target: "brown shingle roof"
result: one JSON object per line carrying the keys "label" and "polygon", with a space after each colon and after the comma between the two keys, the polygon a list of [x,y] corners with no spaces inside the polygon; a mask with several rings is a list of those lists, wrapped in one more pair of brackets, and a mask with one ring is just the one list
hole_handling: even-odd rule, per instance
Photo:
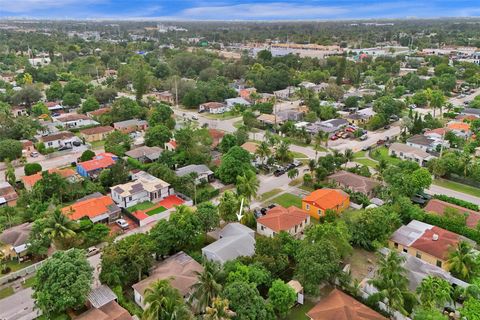
{"label": "brown shingle roof", "polygon": [[349,188],[356,192],[360,192],[366,194],[370,193],[374,188],[381,184],[379,181],[366,177],[361,176],[350,172],[342,170],[338,172],[329,176],[328,178],[335,181],[340,184]]}
{"label": "brown shingle roof", "polygon": [[100,127],[96,127],[85,129],[80,131],[80,133],[87,135],[97,134],[110,132],[114,130],[112,127],[108,126],[98,126]]}
{"label": "brown shingle roof", "polygon": [[18,195],[15,190],[9,183],[4,181],[5,182],[0,182],[0,197],[3,197],[7,202],[12,201],[18,198]]}
{"label": "brown shingle roof", "polygon": [[352,297],[335,288],[327,297],[323,299],[306,314],[311,320],[384,320],[388,319],[361,303]]}
{"label": "brown shingle roof", "polygon": [[42,142],[49,142],[53,141],[60,140],[68,139],[74,137],[74,134],[72,133],[67,131],[63,131],[58,133],[46,136],[45,136],[41,138]]}

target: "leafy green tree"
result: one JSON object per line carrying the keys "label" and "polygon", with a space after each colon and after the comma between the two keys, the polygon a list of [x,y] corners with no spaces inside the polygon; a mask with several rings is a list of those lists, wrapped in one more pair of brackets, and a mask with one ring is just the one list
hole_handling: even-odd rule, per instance
{"label": "leafy green tree", "polygon": [[290,309],[294,304],[296,300],[296,294],[293,288],[281,280],[279,279],[274,281],[273,281],[272,285],[268,292],[268,299],[276,313],[281,317],[284,318]]}
{"label": "leafy green tree", "polygon": [[41,309],[44,315],[53,318],[54,315],[63,313],[68,309],[81,307],[86,301],[89,291],[90,293],[93,276],[93,270],[86,258],[84,251],[76,249],[66,251],[61,251],[57,252],[38,269],[35,280],[33,297],[37,306]]}
{"label": "leafy green tree", "polygon": [[117,93],[116,89],[109,87],[103,88],[97,87],[93,93],[93,95],[98,102],[102,104],[108,103],[113,101],[116,97]]}
{"label": "leafy green tree", "polygon": [[463,307],[460,309],[460,313],[463,318],[470,320],[479,320],[480,318],[480,300],[472,298],[469,298],[464,302]]}
{"label": "leafy green tree", "polygon": [[142,319],[149,320],[185,320],[192,319],[192,316],[189,310],[185,304],[183,298],[177,289],[173,288],[170,284],[169,280],[158,280],[145,290],[145,304],[147,307],[143,313]]}
{"label": "leafy green tree", "polygon": [[11,163],[7,158],[6,163],[5,180],[13,187],[15,187],[16,183],[16,178],[15,169],[12,163]]}
{"label": "leafy green tree", "polygon": [[82,113],[85,113],[99,109],[100,105],[98,101],[92,96],[90,96],[82,103],[81,110]]}
{"label": "leafy green tree", "polygon": [[3,161],[7,159],[12,160],[14,160],[20,158],[22,154],[22,151],[23,147],[21,142],[16,140],[10,139],[5,139],[0,141],[0,161]]}
{"label": "leafy green tree", "polygon": [[48,201],[55,198],[60,201],[62,201],[65,194],[67,187],[68,182],[62,176],[57,173],[49,173],[48,171],[44,171],[40,180],[36,182],[32,189],[33,193],[37,199],[44,201]]}
{"label": "leafy green tree", "polygon": [[236,281],[228,284],[225,288],[222,295],[230,301],[230,306],[236,314],[236,318],[248,320],[271,320],[275,319],[273,308],[261,297],[259,292],[255,285],[256,284],[239,281]]}
{"label": "leafy green tree", "polygon": [[114,122],[122,121],[136,118],[140,118],[144,117],[145,113],[145,109],[140,106],[137,102],[131,99],[124,97],[116,99],[114,103],[112,104],[112,108],[109,114],[111,117],[111,121]]}
{"label": "leafy green tree", "polygon": [[222,158],[221,164],[218,169],[217,172],[218,177],[225,183],[231,183],[235,182],[237,177],[243,175],[247,171],[252,169],[250,161],[250,155],[247,151],[242,148],[238,146],[233,146]]}
{"label": "leafy green tree", "polygon": [[266,159],[272,154],[272,152],[269,146],[266,141],[262,141],[258,146],[256,151],[255,152],[256,155],[258,155],[262,161],[262,163],[265,163]]}
{"label": "leafy green tree", "polygon": [[118,156],[124,156],[125,152],[129,151],[132,143],[132,138],[127,134],[116,130],[107,135],[105,142],[105,151],[110,152]]}
{"label": "leafy green tree", "polygon": [[98,178],[99,182],[103,187],[108,188],[120,184],[126,183],[129,178],[129,174],[128,169],[124,160],[118,159],[112,167],[102,170]]}
{"label": "leafy green tree", "polygon": [[229,303],[228,299],[223,299],[218,297],[214,299],[213,300],[212,305],[206,308],[206,314],[205,314],[203,319],[206,320],[224,320],[231,319],[234,315],[234,314],[229,308]]}
{"label": "leafy green tree", "polygon": [[29,176],[42,171],[42,166],[38,163],[27,163],[24,167],[24,172],[26,176]]}
{"label": "leafy green tree", "polygon": [[86,83],[79,79],[73,79],[66,84],[63,89],[64,91],[64,96],[65,98],[65,94],[71,93],[79,95],[81,97],[83,97],[87,90],[87,86]]}
{"label": "leafy green tree", "polygon": [[447,320],[448,318],[439,311],[436,309],[430,309],[420,308],[416,310],[415,311],[413,319],[414,320]]}
{"label": "leafy green tree", "polygon": [[42,102],[39,102],[34,105],[33,104],[31,111],[33,116],[38,117],[43,114],[47,114],[48,115],[50,113],[47,106]]}
{"label": "leafy green tree", "polygon": [[466,281],[468,281],[474,277],[477,276],[480,270],[479,262],[476,258],[471,246],[468,242],[461,241],[456,248],[449,253],[449,257],[447,261],[446,267],[454,276]]}
{"label": "leafy green tree", "polygon": [[196,213],[201,223],[203,232],[208,232],[214,229],[219,226],[220,222],[219,210],[213,203],[209,202],[202,202],[197,207]]}
{"label": "leafy green tree", "polygon": [[145,93],[146,93],[151,84],[152,80],[151,73],[148,66],[145,62],[143,58],[139,57],[139,58],[132,61],[133,72],[132,79],[133,89],[135,90],[135,94],[137,101],[140,101]]}
{"label": "leafy green tree", "polygon": [[46,90],[46,96],[49,101],[54,101],[61,100],[63,96],[63,88],[60,82],[56,81],[51,83],[49,88],[47,89]]}
{"label": "leafy green tree", "polygon": [[170,129],[165,126],[161,124],[148,128],[146,133],[145,136],[145,142],[147,146],[158,146],[163,147],[167,142],[171,140],[172,136]]}
{"label": "leafy green tree", "polygon": [[76,222],[71,220],[59,210],[55,210],[52,215],[48,219],[48,225],[43,232],[51,239],[57,242],[57,243],[61,243],[71,238],[75,237],[78,226]]}
{"label": "leafy green tree", "polygon": [[190,298],[190,302],[194,302],[195,305],[201,313],[205,313],[208,307],[213,303],[215,298],[219,296],[222,290],[222,285],[218,281],[220,270],[220,266],[214,262],[208,261],[208,260],[203,263],[204,269],[202,272],[195,272],[199,280],[192,286],[192,294]]}
{"label": "leafy green tree", "polygon": [[22,89],[18,91],[13,95],[11,99],[14,104],[24,104],[28,107],[29,107],[34,103],[38,101],[42,98],[42,95],[39,89],[38,89],[33,85],[25,85]]}
{"label": "leafy green tree", "polygon": [[94,151],[89,150],[85,150],[80,157],[80,162],[88,161],[93,159],[95,156],[96,155]]}
{"label": "leafy green tree", "polygon": [[444,279],[433,276],[428,276],[423,279],[416,291],[419,297],[420,303],[424,308],[430,309],[439,308],[443,308],[447,302],[451,301],[451,294],[452,288],[450,284]]}
{"label": "leafy green tree", "polygon": [[237,216],[235,215],[239,212],[240,206],[240,201],[236,194],[230,191],[225,191],[221,197],[218,208],[220,216],[223,220],[229,222],[233,221],[237,221]]}
{"label": "leafy green tree", "polygon": [[174,129],[175,123],[175,122],[172,116],[173,116],[173,111],[170,106],[167,105],[162,103],[157,103],[159,104],[154,105],[150,114],[148,117],[148,122],[151,127],[156,126],[154,125],[162,124],[166,126],[170,129]]}
{"label": "leafy green tree", "polygon": [[67,92],[69,93],[64,94],[63,99],[63,104],[67,106],[74,107],[80,105],[81,101],[81,97],[79,94],[75,93]]}
{"label": "leafy green tree", "polygon": [[237,140],[234,134],[225,134],[218,147],[220,152],[225,153],[226,153],[233,147],[237,145]]}

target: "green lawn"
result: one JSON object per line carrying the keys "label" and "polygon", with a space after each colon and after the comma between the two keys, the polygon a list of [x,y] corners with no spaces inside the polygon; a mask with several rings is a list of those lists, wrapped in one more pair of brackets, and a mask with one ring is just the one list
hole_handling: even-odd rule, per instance
{"label": "green lawn", "polygon": [[149,201],[145,201],[145,202],[140,203],[128,208],[129,212],[134,212],[138,210],[145,210],[154,206],[154,203],[153,203]]}
{"label": "green lawn", "polygon": [[223,120],[235,118],[242,116],[238,114],[234,114],[231,112],[226,112],[222,114],[216,114],[204,113],[203,116],[207,117],[205,118],[216,119],[225,119]]}
{"label": "green lawn", "polygon": [[0,299],[2,299],[10,296],[14,294],[13,288],[11,287],[7,287],[5,288],[0,290]]}
{"label": "green lawn", "polygon": [[150,216],[163,212],[167,210],[165,207],[161,206],[146,212],[146,214]]}
{"label": "green lawn", "polygon": [[304,154],[299,152],[291,151],[292,154],[294,158],[308,158],[308,156]]}
{"label": "green lawn", "polygon": [[367,157],[366,152],[367,151],[359,151],[355,153],[354,154],[354,159],[363,158]]}
{"label": "green lawn", "polygon": [[467,194],[478,197],[480,197],[480,189],[478,188],[463,184],[455,182],[442,179],[437,179],[433,181],[433,184],[459,192]]}
{"label": "green lawn", "polygon": [[271,200],[267,205],[270,203],[275,203],[287,208],[291,206],[295,206],[299,208],[301,208],[302,203],[301,202],[302,199],[298,196],[289,193],[285,193]]}
{"label": "green lawn", "polygon": [[286,315],[286,320],[307,320],[309,319],[306,315],[307,312],[315,306],[315,304],[312,300],[305,299],[303,305],[297,305],[291,309],[287,316]]}
{"label": "green lawn", "polygon": [[33,286],[35,282],[35,278],[34,276],[29,278],[24,282],[26,283],[22,283],[22,287],[24,288],[28,288]]}
{"label": "green lawn", "polygon": [[103,140],[98,141],[90,142],[92,149],[99,149],[104,147],[105,141]]}
{"label": "green lawn", "polygon": [[10,268],[11,272],[14,272],[24,268],[33,264],[34,262],[30,260],[29,261],[19,262],[16,260],[9,260],[11,261],[7,261],[6,265]]}
{"label": "green lawn", "polygon": [[358,163],[364,165],[374,168],[377,166],[377,162],[374,161],[370,159],[366,158],[361,158],[359,159],[354,159],[353,161]]}
{"label": "green lawn", "polygon": [[401,159],[392,157],[388,155],[388,149],[385,147],[381,147],[376,149],[371,152],[371,158],[375,160],[379,161],[382,159],[384,159],[388,163],[393,165],[397,165],[398,163],[402,161]]}
{"label": "green lawn", "polygon": [[260,195],[259,200],[263,202],[264,201],[274,196],[282,191],[282,190],[278,188],[274,188],[276,189],[273,189]]}

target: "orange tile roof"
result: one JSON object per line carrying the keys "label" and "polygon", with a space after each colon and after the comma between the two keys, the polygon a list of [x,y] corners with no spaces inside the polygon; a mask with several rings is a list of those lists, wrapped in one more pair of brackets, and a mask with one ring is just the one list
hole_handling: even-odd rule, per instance
{"label": "orange tile roof", "polygon": [[307,313],[308,317],[313,320],[387,320],[385,317],[363,304],[352,297],[337,289],[334,289],[328,296],[324,298],[309,311]]}
{"label": "orange tile roof", "polygon": [[[457,234],[435,226],[430,229],[425,230],[425,232],[414,242],[409,246],[418,250],[428,254],[434,257],[439,259],[446,260],[448,257],[449,249],[457,247],[459,242],[460,242],[460,238]],[[433,235],[438,235],[438,240],[433,240]]]}
{"label": "orange tile roof", "polygon": [[110,153],[102,153],[97,155],[94,159],[78,163],[78,165],[84,168],[87,172],[96,170],[98,169],[107,168],[111,166],[115,163],[114,157],[116,157],[116,156]]}
{"label": "orange tile roof", "polygon": [[467,132],[470,131],[470,124],[463,122],[452,122],[447,125],[447,128],[451,130],[455,130]]}
{"label": "orange tile roof", "polygon": [[287,208],[281,206],[277,206],[267,211],[266,215],[258,218],[256,221],[276,232],[287,231],[293,227],[300,224],[310,216],[303,210],[294,206]]}
{"label": "orange tile roof", "polygon": [[341,190],[333,189],[319,189],[314,191],[310,194],[304,197],[302,201],[304,201],[313,205],[318,208],[325,210],[330,209],[334,209],[339,206],[345,201],[349,199],[349,195]]}
{"label": "orange tile roof", "polygon": [[[36,182],[37,182],[42,179],[42,172],[38,172],[38,173],[28,176],[26,176],[22,177],[22,179],[24,186],[34,186]],[[67,178],[75,175],[76,173],[73,169],[69,168],[59,169],[53,168],[55,169],[50,169],[47,171],[51,174],[56,173],[63,177],[63,178]]]}
{"label": "orange tile roof", "polygon": [[62,213],[72,220],[78,220],[85,217],[93,218],[106,213],[110,211],[110,206],[114,205],[113,200],[108,196],[100,196],[98,197],[92,198],[77,202],[69,206],[65,207],[61,209]]}

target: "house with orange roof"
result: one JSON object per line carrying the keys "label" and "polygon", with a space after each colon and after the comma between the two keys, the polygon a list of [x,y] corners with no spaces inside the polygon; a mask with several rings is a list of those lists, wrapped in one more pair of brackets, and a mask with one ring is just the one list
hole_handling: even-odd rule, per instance
{"label": "house with orange roof", "polygon": [[472,134],[469,123],[463,122],[452,121],[447,124],[447,130],[452,131],[456,135],[465,139],[469,138]]}
{"label": "house with orange roof", "polygon": [[[54,168],[47,171],[51,174],[56,173],[63,177],[64,178],[68,180],[66,181],[72,182],[76,181],[78,177],[78,175],[74,170],[70,168],[68,168],[58,169]],[[32,175],[22,177],[22,181],[25,188],[25,189],[30,191],[37,182],[42,179],[42,172],[38,172]]]}
{"label": "house with orange roof", "polygon": [[306,227],[310,224],[310,215],[303,210],[294,206],[287,208],[281,206],[277,206],[267,211],[265,215],[258,218],[257,221],[257,233],[268,237],[272,237],[282,231],[286,232],[295,237],[297,237],[301,235]]}
{"label": "house with orange roof", "polygon": [[83,177],[96,178],[101,171],[114,165],[118,158],[117,156],[111,153],[101,153],[97,155],[91,160],[81,162],[77,164],[77,172]]}
{"label": "house with orange roof", "polygon": [[78,200],[73,204],[65,207],[61,209],[62,214],[63,214],[71,220],[76,221],[84,218],[88,218],[94,223],[112,223],[120,217],[121,210],[109,196],[105,196],[98,192],[87,196]]}
{"label": "house with orange roof", "polygon": [[326,210],[332,210],[338,213],[342,212],[350,206],[350,198],[348,194],[342,190],[336,189],[318,189],[306,196],[302,200],[302,209],[309,213],[312,218],[318,219],[325,214]]}
{"label": "house with orange roof", "polygon": [[172,140],[168,141],[170,142],[165,143],[164,148],[166,150],[171,151],[175,151],[177,146],[177,145],[176,141],[172,139]]}

